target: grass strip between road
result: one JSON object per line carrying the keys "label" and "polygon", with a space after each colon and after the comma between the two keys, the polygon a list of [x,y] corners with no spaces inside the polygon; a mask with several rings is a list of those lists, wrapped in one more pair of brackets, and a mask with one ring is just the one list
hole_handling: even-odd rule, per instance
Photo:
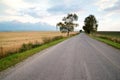
{"label": "grass strip between road", "polygon": [[13,66],[18,63],[22,61],[32,55],[45,49],[52,46],[65,40],[66,39],[68,38],[64,38],[62,39],[56,40],[49,43],[47,43],[39,47],[31,49],[32,50],[28,50],[24,52],[20,53],[13,54],[4,58],[0,59],[0,71],[2,71],[8,68],[9,67]]}
{"label": "grass strip between road", "polygon": [[105,43],[114,47],[120,49],[120,44],[112,41],[110,40],[105,39],[97,37],[92,37],[95,38],[97,40],[101,41]]}

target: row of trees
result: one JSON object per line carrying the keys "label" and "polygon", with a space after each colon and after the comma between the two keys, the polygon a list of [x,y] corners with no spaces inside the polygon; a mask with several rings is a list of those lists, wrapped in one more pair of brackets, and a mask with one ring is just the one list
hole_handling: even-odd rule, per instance
{"label": "row of trees", "polygon": [[[62,22],[57,23],[56,27],[57,26],[59,26],[60,32],[65,33],[67,33],[68,37],[69,35],[70,32],[74,31],[74,27],[80,26],[79,25],[79,24],[73,22],[78,20],[78,16],[75,14],[69,14],[65,17],[63,17]],[[84,23],[83,30],[87,33],[89,34],[97,31],[97,27],[98,27],[97,21],[94,15],[89,15],[89,16],[85,18]]]}

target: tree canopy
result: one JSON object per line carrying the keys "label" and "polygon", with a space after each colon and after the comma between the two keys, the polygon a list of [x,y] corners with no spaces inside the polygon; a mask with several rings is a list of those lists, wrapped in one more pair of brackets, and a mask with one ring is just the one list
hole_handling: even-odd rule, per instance
{"label": "tree canopy", "polygon": [[67,32],[68,37],[69,36],[69,32],[70,32],[74,31],[74,27],[77,27],[79,25],[77,23],[73,23],[73,21],[77,21],[78,20],[78,16],[75,14],[68,14],[65,18],[64,16],[62,20],[63,22],[56,23],[58,24],[55,26],[59,26],[60,31],[63,33],[63,32]]}
{"label": "tree canopy", "polygon": [[97,21],[94,15],[89,15],[89,16],[85,18],[84,23],[84,24],[83,28],[86,33],[90,34],[92,32],[96,32],[97,31],[97,27],[98,27]]}

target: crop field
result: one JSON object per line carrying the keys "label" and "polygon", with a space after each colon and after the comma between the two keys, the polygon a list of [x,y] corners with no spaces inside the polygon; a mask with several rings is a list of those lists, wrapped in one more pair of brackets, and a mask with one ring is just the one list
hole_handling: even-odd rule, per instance
{"label": "crop field", "polygon": [[[27,43],[33,43],[37,42],[42,43],[43,42],[43,38],[52,38],[58,36],[66,36],[66,33],[54,32],[0,32],[0,56],[2,54],[3,55],[10,51],[11,52],[18,51],[18,50],[21,46],[22,44]],[[74,32],[70,34],[75,34],[75,32]]]}
{"label": "crop field", "polygon": [[93,38],[105,43],[118,49],[120,49],[120,31],[99,31],[91,36],[93,37]]}
{"label": "crop field", "polygon": [[110,40],[117,43],[120,43],[120,32],[109,32],[105,31],[107,32],[97,32],[97,34],[95,36],[100,38]]}
{"label": "crop field", "polygon": [[110,31],[112,32],[108,31],[101,31],[97,33],[103,35],[104,35],[112,37],[120,38],[120,31],[118,32],[114,32]]}

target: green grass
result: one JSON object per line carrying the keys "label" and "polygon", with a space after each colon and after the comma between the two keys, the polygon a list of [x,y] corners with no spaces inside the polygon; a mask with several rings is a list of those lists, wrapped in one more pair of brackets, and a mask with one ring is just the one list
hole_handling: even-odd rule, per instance
{"label": "green grass", "polygon": [[90,36],[92,37],[107,44],[119,49],[120,49],[120,32],[118,31],[114,32],[116,31],[100,31],[95,34]]}
{"label": "green grass", "polygon": [[22,61],[32,55],[38,52],[42,51],[42,50],[52,46],[65,40],[67,38],[62,38],[64,39],[60,39],[49,43],[47,43],[39,47],[31,49],[32,50],[28,50],[24,52],[20,53],[13,54],[4,58],[0,59],[0,71],[7,69],[9,67],[13,66],[18,63]]}
{"label": "green grass", "polygon": [[96,39],[103,42],[116,48],[120,49],[120,44],[112,41],[110,40],[105,39],[97,37],[93,37]]}

